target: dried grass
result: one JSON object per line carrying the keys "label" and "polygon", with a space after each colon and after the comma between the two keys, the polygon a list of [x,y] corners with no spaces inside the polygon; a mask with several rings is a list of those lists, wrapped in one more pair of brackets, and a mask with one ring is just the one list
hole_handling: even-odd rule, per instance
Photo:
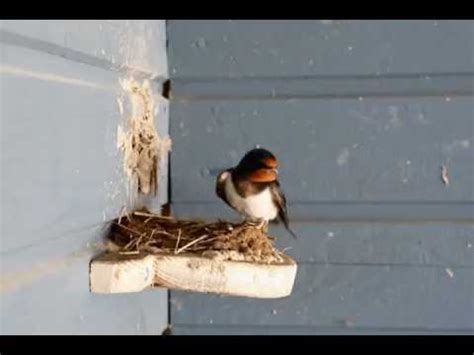
{"label": "dried grass", "polygon": [[209,222],[204,221],[180,219],[152,214],[147,211],[136,211],[126,214],[126,218],[120,217],[112,222],[109,238],[119,247],[119,253],[124,254],[142,253],[157,254],[195,254],[206,257],[224,260],[238,260],[262,263],[284,263],[284,254],[273,247],[273,239],[257,226],[246,223],[235,224],[223,221]]}

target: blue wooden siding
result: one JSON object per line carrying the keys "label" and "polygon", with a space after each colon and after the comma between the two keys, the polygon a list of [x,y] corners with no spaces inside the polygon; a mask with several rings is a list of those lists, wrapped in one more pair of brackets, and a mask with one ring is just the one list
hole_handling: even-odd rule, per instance
{"label": "blue wooden siding", "polygon": [[[171,292],[171,320],[177,334],[365,334],[369,333],[398,334],[474,333],[474,104],[474,21],[331,21],[168,21],[169,60],[172,89],[170,112],[170,129],[174,144],[171,156],[172,202],[174,214],[185,216],[235,218],[235,213],[214,196],[214,181],[217,170],[235,164],[246,151],[258,144],[274,151],[281,161],[281,180],[289,201],[291,219],[300,239],[294,242],[280,227],[271,227],[280,248],[292,247],[287,251],[300,264],[294,292],[289,298],[280,300],[254,300],[179,292]],[[448,169],[449,185],[443,183],[440,172],[443,165]]]}
{"label": "blue wooden siding", "polygon": [[[89,264],[92,257],[101,251],[95,245],[102,239],[106,222],[118,215],[127,198],[121,168],[121,157],[116,148],[117,126],[122,120],[117,103],[120,88],[118,80],[130,70],[142,76],[156,74],[162,81],[167,75],[164,21],[1,21],[0,26],[0,108],[1,158],[0,307],[0,334],[160,334],[167,323],[167,292],[162,290],[129,295],[98,295],[89,293]],[[130,43],[154,46],[151,54],[138,59],[128,55]],[[167,120],[159,122],[161,133],[167,134]]]}

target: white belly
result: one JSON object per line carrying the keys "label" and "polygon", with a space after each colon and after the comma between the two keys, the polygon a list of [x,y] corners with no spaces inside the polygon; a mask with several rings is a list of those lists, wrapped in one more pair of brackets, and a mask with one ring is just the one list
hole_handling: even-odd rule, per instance
{"label": "white belly", "polygon": [[273,220],[277,217],[278,211],[273,202],[270,190],[268,187],[258,194],[243,198],[237,193],[229,175],[225,183],[225,188],[226,196],[230,204],[238,211],[243,214],[248,218],[255,219]]}

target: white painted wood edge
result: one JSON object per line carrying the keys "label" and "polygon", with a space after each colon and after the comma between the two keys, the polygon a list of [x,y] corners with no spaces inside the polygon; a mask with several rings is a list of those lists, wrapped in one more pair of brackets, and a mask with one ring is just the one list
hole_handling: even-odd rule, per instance
{"label": "white painted wood edge", "polygon": [[111,254],[105,254],[92,261],[90,272],[90,288],[92,293],[122,293],[139,292],[150,287],[160,287],[199,292],[258,298],[280,298],[289,296],[293,288],[297,270],[297,264],[290,258],[286,256],[286,264],[261,264],[239,261],[224,261],[192,255],[139,255],[127,256]]}

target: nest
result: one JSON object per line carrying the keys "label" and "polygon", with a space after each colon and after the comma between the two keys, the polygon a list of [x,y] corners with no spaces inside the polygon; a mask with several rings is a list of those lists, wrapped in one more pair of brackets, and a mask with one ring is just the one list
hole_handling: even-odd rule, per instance
{"label": "nest", "polygon": [[109,238],[118,248],[118,254],[138,254],[142,253],[175,255],[184,254],[192,254],[219,260],[247,261],[259,263],[273,264],[284,262],[284,254],[273,247],[274,238],[270,236],[257,226],[247,223],[232,223],[221,221],[212,222],[178,219],[152,214],[147,211],[136,211],[119,218],[112,222]]}

